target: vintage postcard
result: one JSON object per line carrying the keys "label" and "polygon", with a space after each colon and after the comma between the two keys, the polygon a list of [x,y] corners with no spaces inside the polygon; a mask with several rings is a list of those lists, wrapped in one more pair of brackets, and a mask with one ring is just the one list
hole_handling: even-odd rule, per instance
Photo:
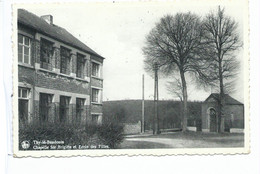
{"label": "vintage postcard", "polygon": [[216,0],[211,1],[191,0],[190,1],[118,2],[56,3],[12,4],[13,22],[13,156],[18,157],[65,156],[150,155],[207,154],[240,154],[249,153],[249,51],[248,1]]}

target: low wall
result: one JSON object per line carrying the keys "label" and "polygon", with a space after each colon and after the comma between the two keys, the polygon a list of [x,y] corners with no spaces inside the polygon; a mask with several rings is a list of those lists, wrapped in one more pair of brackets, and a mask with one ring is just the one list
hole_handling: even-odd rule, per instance
{"label": "low wall", "polygon": [[137,134],[141,133],[141,123],[140,121],[137,123],[125,123],[124,126],[124,134]]}
{"label": "low wall", "polygon": [[197,130],[197,128],[195,127],[187,127],[188,132],[189,131],[193,131],[196,132]]}
{"label": "low wall", "polygon": [[208,129],[202,129],[202,132],[210,132],[210,130]]}
{"label": "low wall", "polygon": [[230,133],[244,133],[244,129],[236,128],[231,128],[230,131]]}

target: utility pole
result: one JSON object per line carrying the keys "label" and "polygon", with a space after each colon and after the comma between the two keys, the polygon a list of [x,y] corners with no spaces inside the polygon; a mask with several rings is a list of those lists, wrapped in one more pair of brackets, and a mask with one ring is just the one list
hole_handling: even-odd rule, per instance
{"label": "utility pole", "polygon": [[144,121],[145,123],[144,118],[144,73],[142,76],[142,121],[141,125],[142,123],[141,128],[141,133],[144,133],[145,131],[145,125]]}
{"label": "utility pole", "polygon": [[156,61],[153,68],[154,68],[155,75],[154,80],[155,78],[154,85],[154,112],[153,127],[153,134],[158,134],[160,133],[159,126],[158,108],[158,96],[159,98],[158,91],[158,71],[159,67],[157,62]]}

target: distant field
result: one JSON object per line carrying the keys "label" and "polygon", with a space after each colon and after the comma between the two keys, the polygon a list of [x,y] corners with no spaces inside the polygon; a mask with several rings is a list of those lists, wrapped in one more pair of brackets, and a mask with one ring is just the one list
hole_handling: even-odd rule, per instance
{"label": "distant field", "polygon": [[243,147],[244,145],[244,134],[237,134],[225,133],[221,134],[215,133],[190,132],[177,132],[175,133],[158,135],[140,136],[136,136],[129,137],[124,139],[123,143],[121,143],[120,148],[127,149],[139,149],[160,148],[212,148]]}
{"label": "distant field", "polygon": [[[142,110],[142,100],[121,100],[117,101],[103,101],[103,113],[105,121],[110,121],[115,116],[117,116],[116,120],[125,123],[136,123],[141,120]],[[182,112],[181,107],[182,103],[180,101],[164,100],[160,100],[158,103],[158,113],[159,117],[160,127],[165,129],[172,128],[176,128],[180,127],[181,115]],[[202,102],[194,101],[188,101],[188,121],[191,120],[192,124],[196,119],[200,119],[201,113],[201,106]],[[145,122],[148,129],[153,123],[154,109],[154,100],[145,100],[144,105]]]}

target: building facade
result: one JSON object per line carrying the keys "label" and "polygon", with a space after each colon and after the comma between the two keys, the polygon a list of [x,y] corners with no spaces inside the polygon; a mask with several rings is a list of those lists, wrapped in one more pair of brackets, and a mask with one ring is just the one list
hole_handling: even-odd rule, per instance
{"label": "building facade", "polygon": [[17,43],[18,53],[17,57],[18,61],[18,93],[19,123],[45,122],[62,123],[75,123],[79,124],[98,123],[102,123],[102,105],[103,77],[102,67],[104,58],[91,49],[64,29],[52,23],[54,18],[50,15],[39,17],[23,9],[19,9],[17,21],[18,33],[18,41]]}
{"label": "building facade", "polygon": [[227,94],[225,94],[224,99],[223,115],[221,119],[218,118],[219,110],[219,94],[215,93],[212,93],[202,104],[202,117],[201,115],[202,123],[202,131],[207,132],[217,132],[218,126],[217,126],[219,122],[221,122],[220,126],[221,125],[220,129],[223,133],[223,131],[228,132],[232,132],[232,130],[240,130],[240,132],[243,132],[244,126],[244,105]]}

